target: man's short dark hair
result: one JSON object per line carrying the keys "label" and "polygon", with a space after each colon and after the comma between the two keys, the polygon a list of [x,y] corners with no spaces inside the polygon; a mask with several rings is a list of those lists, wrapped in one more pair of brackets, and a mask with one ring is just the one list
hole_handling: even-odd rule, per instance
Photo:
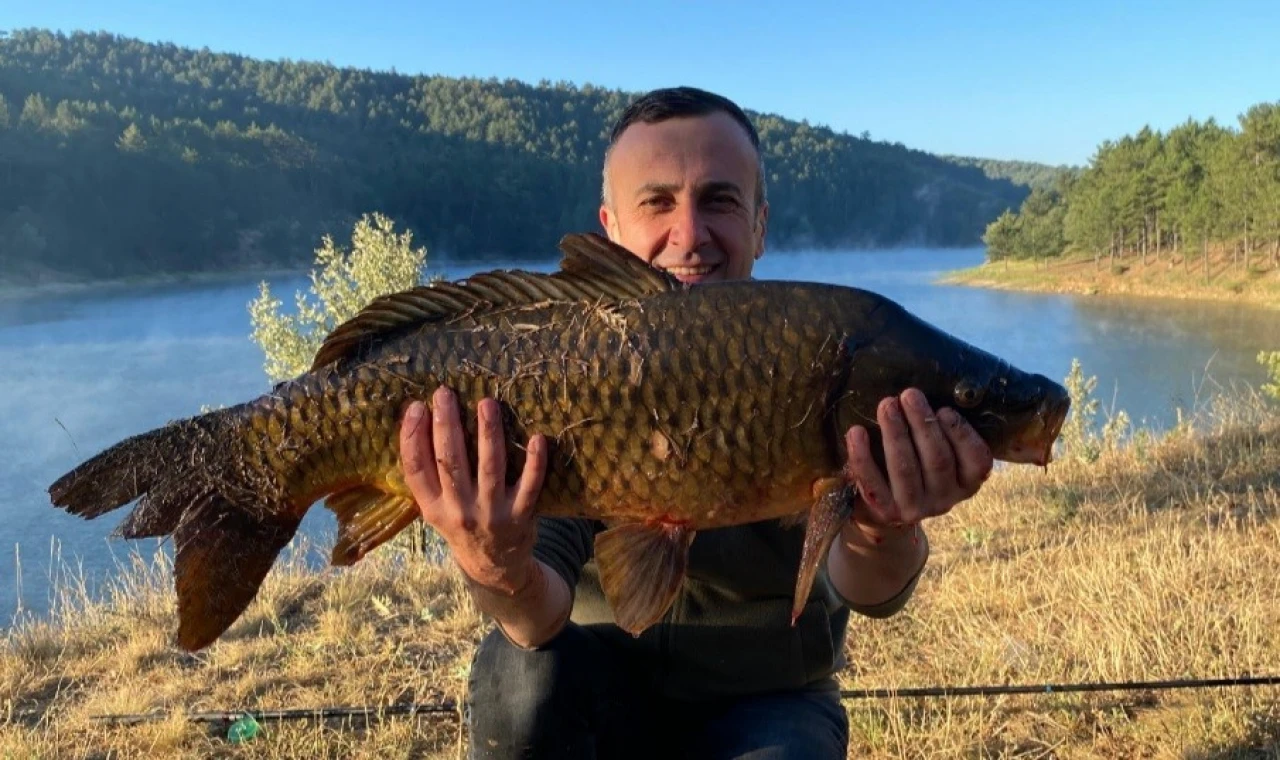
{"label": "man's short dark hair", "polygon": [[[765,200],[765,176],[758,132],[743,110],[731,100],[720,95],[694,87],[682,86],[652,90],[634,101],[624,110],[611,131],[604,158],[604,165],[607,172],[608,158],[619,138],[626,129],[636,123],[656,124],[671,119],[703,116],[718,112],[728,113],[744,130],[757,154],[757,177],[755,197],[755,205],[758,210]],[[609,203],[606,178],[602,193],[602,201]]]}

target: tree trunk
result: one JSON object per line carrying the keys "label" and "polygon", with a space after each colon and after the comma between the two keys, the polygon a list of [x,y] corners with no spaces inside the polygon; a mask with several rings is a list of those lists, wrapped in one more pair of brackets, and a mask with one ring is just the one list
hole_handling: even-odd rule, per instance
{"label": "tree trunk", "polygon": [[1243,257],[1242,271],[1247,271],[1250,254],[1250,244],[1248,222],[1246,221],[1244,228]]}
{"label": "tree trunk", "polygon": [[1159,224],[1159,212],[1157,211],[1155,215],[1155,259],[1158,263],[1160,259],[1161,247],[1161,230]]}

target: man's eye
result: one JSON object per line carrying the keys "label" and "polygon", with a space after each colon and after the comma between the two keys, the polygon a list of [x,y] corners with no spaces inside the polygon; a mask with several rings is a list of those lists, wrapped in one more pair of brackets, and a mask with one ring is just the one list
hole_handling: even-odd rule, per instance
{"label": "man's eye", "polygon": [[734,196],[725,195],[723,196],[716,196],[711,199],[712,206],[723,207],[729,208],[738,206],[737,200]]}

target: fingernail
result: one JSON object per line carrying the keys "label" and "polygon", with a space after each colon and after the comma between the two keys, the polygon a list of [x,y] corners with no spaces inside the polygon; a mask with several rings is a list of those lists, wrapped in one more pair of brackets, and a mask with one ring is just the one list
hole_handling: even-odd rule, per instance
{"label": "fingernail", "polygon": [[897,399],[892,399],[889,403],[887,412],[891,419],[900,419],[902,414],[901,405]]}
{"label": "fingernail", "polygon": [[433,408],[439,417],[452,401],[452,394],[443,385],[436,390],[434,397],[434,403]]}
{"label": "fingernail", "polygon": [[416,423],[422,418],[424,405],[421,401],[414,400],[410,403],[406,410],[405,415],[407,421]]}
{"label": "fingernail", "polygon": [[902,400],[905,404],[909,404],[913,408],[923,411],[928,407],[927,401],[921,392],[915,389],[909,389],[902,394]]}
{"label": "fingernail", "polygon": [[482,403],[477,405],[477,412],[478,420],[483,424],[488,424],[491,420],[491,413],[488,404]]}

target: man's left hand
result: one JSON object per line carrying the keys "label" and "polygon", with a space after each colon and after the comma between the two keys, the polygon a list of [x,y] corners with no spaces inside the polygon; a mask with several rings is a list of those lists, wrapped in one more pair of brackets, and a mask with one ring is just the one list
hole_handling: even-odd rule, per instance
{"label": "man's left hand", "polygon": [[852,521],[873,539],[882,537],[888,531],[916,525],[925,519],[948,513],[954,506],[974,495],[991,473],[993,460],[989,446],[955,410],[944,408],[935,413],[920,390],[908,389],[898,396],[884,399],[877,409],[877,418],[882,434],[888,480],[873,459],[868,432],[860,426],[851,427],[846,436],[848,455],[848,475],[860,492]]}

